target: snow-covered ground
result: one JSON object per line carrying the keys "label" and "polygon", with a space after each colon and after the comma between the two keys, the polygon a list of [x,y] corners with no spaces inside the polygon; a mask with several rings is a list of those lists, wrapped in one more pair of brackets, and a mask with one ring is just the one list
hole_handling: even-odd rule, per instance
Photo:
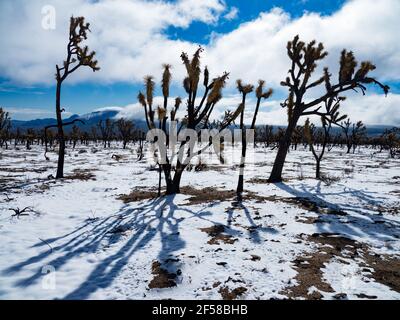
{"label": "snow-covered ground", "polygon": [[[285,182],[278,184],[266,183],[276,151],[261,146],[251,151],[245,173],[245,199],[240,206],[226,191],[236,189],[238,168],[229,163],[223,166],[213,162],[199,172],[184,172],[182,184],[202,191],[197,193],[186,187],[180,195],[124,203],[119,197],[141,187],[149,189],[157,187],[159,173],[145,160],[138,162],[135,147],[124,151],[117,145],[105,150],[100,145],[87,147],[78,146],[76,150],[68,149],[65,170],[66,176],[78,173],[78,177],[55,181],[47,178],[55,173],[56,153],[49,153],[50,161],[45,160],[42,147],[34,146],[32,150],[0,150],[0,299],[219,299],[226,298],[249,299],[291,298],[306,299],[316,298],[331,299],[400,299],[400,161],[388,158],[386,153],[374,154],[373,150],[364,148],[349,156],[338,148],[328,153],[322,163],[322,172],[328,177],[323,181],[314,180],[314,159],[308,150],[291,151],[285,166]],[[27,216],[13,217],[13,209],[29,207]],[[224,190],[228,196],[224,201],[216,200]],[[118,162],[112,155],[123,156]],[[167,284],[173,287],[156,288]],[[209,197],[202,198],[208,191]]]}

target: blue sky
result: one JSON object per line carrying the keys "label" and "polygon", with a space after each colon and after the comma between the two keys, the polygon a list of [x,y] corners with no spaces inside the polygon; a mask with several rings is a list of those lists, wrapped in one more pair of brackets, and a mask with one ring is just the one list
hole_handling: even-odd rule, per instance
{"label": "blue sky", "polygon": [[190,27],[186,29],[182,28],[175,28],[171,27],[167,31],[168,36],[175,39],[182,39],[203,44],[207,44],[210,40],[210,37],[213,32],[220,33],[227,33],[237,28],[241,23],[255,19],[259,16],[260,12],[265,12],[270,10],[275,7],[281,7],[293,17],[299,17],[305,12],[316,12],[325,15],[329,15],[339,9],[345,1],[343,0],[295,0],[291,1],[277,0],[227,0],[226,3],[231,7],[239,8],[238,9],[237,19],[225,20],[216,25],[210,25],[199,22],[193,22]]}
{"label": "blue sky", "polygon": [[[228,0],[224,1],[210,0],[210,15],[219,16],[215,19],[198,17],[194,14],[181,23],[176,23],[168,21],[160,26],[148,26],[149,37],[154,37],[168,43],[172,46],[176,43],[183,46],[199,44],[210,47],[210,51],[218,46],[213,44],[214,39],[222,38],[243,28],[243,23],[251,23],[257,20],[261,13],[269,14],[275,8],[282,8],[281,12],[274,13],[288,28],[295,27],[297,21],[303,21],[305,16],[315,13],[319,15],[321,21],[328,21],[330,16],[334,15],[341,10],[346,1],[342,0],[295,0],[291,1],[273,0]],[[70,113],[84,114],[98,108],[113,106],[124,106],[136,103],[137,91],[141,88],[140,80],[146,71],[142,69],[136,73],[133,69],[134,77],[114,75],[107,78],[108,69],[103,70],[99,80],[92,80],[89,75],[77,80],[67,80],[63,87],[62,98],[62,103]],[[25,81],[23,76],[15,76],[11,66],[0,66],[0,106],[10,109],[14,119],[28,119],[53,116],[55,88],[49,76],[51,71],[38,72],[38,77],[31,73],[29,80]],[[27,65],[36,64],[31,68],[36,71],[49,66],[43,66],[47,61],[36,61],[33,56],[28,62],[22,59],[20,64],[15,63],[15,68],[23,68]],[[394,94],[399,93],[399,80],[394,74],[386,78],[386,83],[390,84]],[[284,98],[284,91],[275,85],[276,94],[274,98],[278,100]],[[68,9],[63,10],[59,9],[56,17],[64,19],[69,16]],[[172,90],[174,94],[181,94],[180,82],[176,81]],[[57,55],[62,51],[57,49],[57,54],[49,53],[52,58],[62,61],[63,55]],[[159,63],[150,58],[149,65],[154,61],[157,66],[149,66],[149,73],[157,69]],[[17,55],[21,46],[15,45],[12,52],[9,48],[9,54]],[[278,78],[283,79],[286,75],[282,72],[273,79],[273,83],[279,83]],[[146,49],[149,44],[144,39],[139,43]],[[234,88],[227,88],[228,94],[234,94]],[[217,7],[214,3],[223,3],[223,9]],[[16,5],[23,6],[25,2],[15,1]],[[21,42],[24,36],[30,37],[21,31]],[[57,41],[62,44],[63,39],[58,36]],[[97,20],[91,20],[92,25],[96,26]],[[288,15],[290,21],[285,21],[284,15]],[[6,32],[2,37],[11,37]],[[136,50],[132,55],[141,55]],[[382,52],[382,56],[387,56],[387,52]],[[130,27],[135,29],[135,22]],[[47,81],[42,81],[44,74]],[[284,49],[282,55],[286,60]],[[100,66],[103,62],[99,57]],[[76,0],[82,3],[86,0]],[[117,55],[116,59],[123,60]],[[59,6],[55,0],[55,7]],[[185,10],[183,15],[189,14]],[[372,93],[379,93],[373,89]],[[169,1],[176,4],[178,1]],[[188,1],[190,12],[190,0]],[[246,74],[240,76],[246,78]],[[132,0],[138,2],[142,0]]]}

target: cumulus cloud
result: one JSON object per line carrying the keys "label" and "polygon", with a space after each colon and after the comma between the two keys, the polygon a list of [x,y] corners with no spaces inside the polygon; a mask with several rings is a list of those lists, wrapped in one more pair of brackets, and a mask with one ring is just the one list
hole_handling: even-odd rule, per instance
{"label": "cumulus cloud", "polygon": [[[111,83],[117,81],[140,81],[145,74],[151,73],[157,75],[161,64],[165,62],[173,63],[177,81],[184,74],[179,57],[181,51],[193,51],[198,46],[191,42],[169,39],[165,31],[171,26],[186,28],[194,21],[214,24],[227,9],[225,2],[220,0],[179,0],[174,3],[163,1],[123,0],[73,0],[69,1],[53,0],[17,1],[0,1],[2,35],[0,39],[0,74],[13,80],[26,83],[49,83],[53,82],[54,64],[63,59],[69,15],[85,15],[92,24],[92,32],[88,44],[97,51],[102,71],[94,75],[88,71],[75,74],[73,81],[98,81]],[[345,47],[354,50],[359,60],[372,59],[377,65],[376,75],[386,80],[399,80],[400,55],[400,43],[396,37],[399,27],[400,2],[396,0],[349,0],[338,12],[326,17],[315,13],[307,13],[295,19],[281,9],[276,8],[268,12],[262,12],[257,19],[244,23],[230,33],[213,37],[211,42],[206,48],[205,60],[215,72],[230,71],[233,79],[240,78],[254,82],[260,77],[277,86],[287,72],[288,64],[285,49],[287,41],[297,34],[307,41],[315,38],[324,42],[330,54],[325,63],[335,71],[340,50]],[[49,4],[55,6],[57,14],[57,30],[42,30],[41,25],[41,7]],[[234,7],[226,15],[233,17],[236,12]]]}
{"label": "cumulus cloud", "polygon": [[[0,74],[14,81],[25,84],[50,84],[54,81],[55,63],[61,63],[65,55],[69,16],[83,15],[91,22],[92,32],[87,43],[96,52],[103,71],[93,75],[88,69],[73,75],[72,81],[99,81],[109,83],[116,81],[139,81],[144,74],[158,71],[161,63],[167,61],[179,65],[179,52],[192,49],[196,45],[186,42],[169,40],[164,32],[170,26],[186,28],[194,21],[200,21],[206,23],[215,23],[226,7],[222,0],[179,0],[173,3],[164,1],[124,0],[102,0],[98,1],[80,0],[63,1],[59,0],[42,0],[32,1],[16,0],[16,1],[0,1],[0,25],[1,29],[0,46]],[[42,28],[42,7],[52,5],[56,10],[56,30],[46,30]]]}

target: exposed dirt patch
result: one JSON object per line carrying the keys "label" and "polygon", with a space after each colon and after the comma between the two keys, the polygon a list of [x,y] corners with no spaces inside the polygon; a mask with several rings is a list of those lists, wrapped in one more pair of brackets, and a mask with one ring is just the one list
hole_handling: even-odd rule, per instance
{"label": "exposed dirt patch", "polygon": [[181,193],[186,195],[190,195],[191,197],[187,199],[187,200],[190,205],[194,205],[203,203],[208,202],[225,201],[233,199],[236,195],[236,192],[232,190],[217,190],[214,188],[210,188],[196,189],[190,186],[186,186],[181,188]]}
{"label": "exposed dirt patch", "polygon": [[231,235],[225,234],[224,235],[225,229],[226,228],[222,225],[214,225],[214,226],[206,228],[200,228],[201,232],[206,232],[211,238],[207,243],[211,245],[218,245],[222,243],[229,244],[234,244],[239,239],[235,238],[234,239]]}
{"label": "exposed dirt patch", "polygon": [[214,289],[221,285],[221,282],[219,281],[215,282],[212,285],[212,287],[208,286],[206,287],[202,287],[202,291],[208,291],[213,289],[214,287]]}
{"label": "exposed dirt patch", "polygon": [[374,211],[382,214],[399,215],[400,213],[400,203],[395,203],[390,206],[374,205],[366,205],[366,208],[372,211]]}
{"label": "exposed dirt patch", "polygon": [[253,178],[249,180],[246,182],[253,184],[266,184],[268,183],[268,179],[262,178]]}
{"label": "exposed dirt patch", "polygon": [[323,203],[320,203],[304,197],[291,197],[269,196],[262,196],[249,192],[247,196],[248,199],[254,199],[258,201],[262,200],[265,201],[277,202],[281,202],[293,205],[296,205],[305,210],[314,212],[322,214],[328,214],[344,216],[348,214],[340,209],[331,208],[327,205]]}
{"label": "exposed dirt patch", "polygon": [[314,212],[324,214],[330,214],[343,216],[347,215],[345,212],[339,209],[335,209],[331,208],[324,204],[316,202],[307,198],[299,197],[293,197],[291,198],[282,198],[279,200],[287,203],[294,204],[295,204],[302,208],[303,209]]}
{"label": "exposed dirt patch", "polygon": [[396,292],[400,292],[400,258],[387,255],[381,255],[368,253],[365,257],[366,265],[374,269],[370,277],[376,280],[376,282],[380,283],[389,287]]}
{"label": "exposed dirt patch", "polygon": [[130,193],[128,194],[119,195],[116,200],[120,200],[126,203],[136,202],[144,200],[154,199],[158,197],[157,190],[140,187],[138,187]]}
{"label": "exposed dirt patch", "polygon": [[233,300],[242,295],[247,291],[247,288],[241,286],[236,288],[231,291],[228,287],[223,287],[218,291],[221,295],[221,297],[225,300]]}
{"label": "exposed dirt patch", "polygon": [[149,286],[150,289],[159,288],[168,288],[176,286],[176,284],[175,280],[177,276],[175,273],[170,273],[166,270],[162,268],[161,267],[161,263],[158,261],[154,261],[152,264],[152,273],[155,277],[150,281]]}
{"label": "exposed dirt patch", "polygon": [[296,216],[296,222],[298,222],[306,224],[313,224],[321,222],[321,220],[317,217],[312,217]]}
{"label": "exposed dirt patch", "polygon": [[319,245],[318,251],[306,254],[303,256],[297,257],[293,262],[298,273],[295,278],[297,284],[287,288],[280,293],[287,295],[290,298],[303,298],[311,300],[318,300],[323,298],[323,296],[320,292],[316,291],[310,293],[309,288],[314,287],[320,291],[330,293],[334,292],[333,288],[323,278],[323,271],[321,270],[334,256],[349,257],[353,257],[358,254],[357,250],[362,246],[355,241],[335,234],[314,234],[306,238],[308,241],[313,242]]}
{"label": "exposed dirt patch", "polygon": [[5,171],[11,173],[22,173],[29,172],[42,173],[47,171],[51,168],[44,167],[40,168],[33,168],[23,167],[19,168],[3,167],[5,168],[0,168],[0,171]]}
{"label": "exposed dirt patch", "polygon": [[[323,278],[323,269],[330,260],[335,257],[347,258],[353,260],[358,257],[365,261],[359,267],[367,267],[373,269],[368,276],[377,282],[387,286],[396,292],[400,292],[400,258],[395,256],[374,254],[367,245],[360,243],[348,238],[335,234],[329,234],[324,233],[320,234],[314,234],[305,238],[310,242],[312,242],[318,245],[318,250],[312,253],[308,253],[303,256],[296,258],[293,262],[298,273],[295,278],[297,284],[287,288],[281,293],[291,298],[321,299],[324,296],[319,292],[309,293],[309,288],[314,287],[323,292],[333,292],[332,288]],[[375,299],[375,296],[370,297],[360,293],[357,297],[364,298]]]}
{"label": "exposed dirt patch", "polygon": [[66,176],[65,179],[72,180],[78,180],[85,181],[92,180],[96,180],[95,174],[92,172],[95,170],[87,169],[74,169],[72,174]]}

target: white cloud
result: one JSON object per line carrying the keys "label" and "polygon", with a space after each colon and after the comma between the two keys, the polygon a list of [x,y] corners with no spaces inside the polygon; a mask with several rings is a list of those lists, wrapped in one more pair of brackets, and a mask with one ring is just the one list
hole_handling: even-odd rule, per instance
{"label": "white cloud", "polygon": [[377,65],[376,76],[385,80],[400,80],[400,75],[397,71],[400,67],[400,44],[397,33],[400,28],[398,17],[400,13],[400,2],[395,0],[353,0],[346,3],[342,9],[330,16],[322,16],[315,13],[306,13],[298,19],[293,19],[284,11],[276,8],[267,13],[261,13],[256,20],[242,24],[239,28],[230,33],[218,36],[208,48],[207,54],[208,64],[216,67],[220,73],[225,68],[230,71],[233,79],[242,78],[246,81],[255,81],[261,77],[277,88],[281,80],[285,78],[289,65],[288,58],[286,54],[286,43],[298,33],[305,42],[315,39],[324,43],[329,55],[321,64],[321,66],[329,66],[332,72],[336,75],[341,49],[346,48],[354,51],[358,60],[371,60]]}
{"label": "white cloud", "polygon": [[236,7],[232,7],[229,11],[229,12],[224,15],[224,19],[229,20],[227,21],[234,20],[238,17],[239,11],[240,10]]}
{"label": "white cloud", "polygon": [[[183,50],[190,51],[196,46],[190,43],[168,40],[164,33],[169,26],[187,28],[193,20],[208,23],[215,23],[226,7],[222,0],[179,0],[173,3],[162,1],[126,0],[102,0],[98,1],[80,0],[63,1],[59,0],[43,0],[31,1],[17,0],[15,1],[0,1],[0,26],[1,30],[0,45],[0,74],[20,83],[50,84],[54,82],[55,64],[64,60],[69,19],[71,15],[84,15],[91,24],[92,33],[89,37],[88,44],[90,48],[97,51],[97,55],[102,72],[94,74],[88,70],[76,72],[69,81],[84,81],[88,80],[104,82],[125,81],[139,81],[144,74],[151,73],[159,70],[161,63],[169,61],[176,65],[180,64],[179,53]],[[43,30],[41,23],[42,19],[41,8],[45,5],[53,5],[57,10],[56,30]]]}

